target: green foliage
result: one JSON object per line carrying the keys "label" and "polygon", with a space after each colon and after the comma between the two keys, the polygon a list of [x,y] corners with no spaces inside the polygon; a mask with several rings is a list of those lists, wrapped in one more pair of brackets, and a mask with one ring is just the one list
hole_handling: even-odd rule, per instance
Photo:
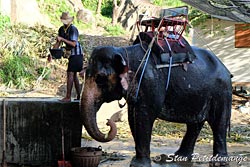
{"label": "green foliage", "polygon": [[53,36],[53,30],[42,26],[27,27],[26,25],[19,24],[17,25],[12,25],[7,29],[0,36],[0,58],[1,56],[0,63],[0,82],[4,84],[8,87],[14,87],[24,89],[32,86],[33,81],[36,79],[39,72],[35,70],[41,66],[41,64],[37,63],[39,57],[44,57],[47,55],[50,44],[50,40],[51,42],[50,36]]}
{"label": "green foliage", "polygon": [[152,0],[152,3],[155,5],[162,6],[173,7],[184,6],[187,5],[180,0],[166,0],[168,1],[164,0]]}
{"label": "green foliage", "polygon": [[169,137],[182,138],[184,135],[185,129],[185,125],[183,124],[174,123],[170,123],[165,121],[159,120],[157,120],[154,125],[152,133],[154,134],[152,135],[156,135]]}
{"label": "green foliage", "polygon": [[[161,120],[156,120],[153,128],[152,134],[156,136],[163,136],[171,138],[182,138],[186,132],[186,129],[185,124],[173,123],[168,122]],[[244,127],[237,125],[233,125],[235,126],[231,127],[231,137],[226,140],[231,143],[236,142],[248,142],[250,141],[249,136],[249,132],[250,128],[248,127]],[[213,141],[213,134],[211,129],[208,123],[206,122],[205,122],[197,140],[197,142],[202,143],[212,143]]]}
{"label": "green foliage", "polygon": [[155,5],[161,6],[163,4],[163,0],[153,0],[153,2],[151,2]]}
{"label": "green foliage", "polygon": [[[38,0],[40,9],[41,9],[41,12],[49,16],[51,23],[55,25],[55,26],[59,28],[61,25],[62,27],[62,23],[60,19],[62,12],[69,12],[71,16],[75,16],[74,17],[73,25],[74,23],[78,29],[88,29],[92,28],[92,25],[90,23],[86,23],[78,22],[76,18],[76,14],[73,9],[72,6],[68,6],[65,0]],[[85,0],[83,1],[82,1],[85,8],[89,8],[94,9],[96,8],[97,0],[91,1],[93,0]]]}
{"label": "green foliage", "polygon": [[61,13],[64,12],[68,11],[73,17],[74,15],[74,13],[73,8],[68,6],[65,0],[37,0],[39,5],[39,7],[42,13],[47,14],[49,16],[51,23],[57,26],[63,25],[62,24],[60,20]]}
{"label": "green foliage", "polygon": [[24,38],[23,35],[27,35],[24,31],[23,29],[19,29],[19,27],[15,26],[10,26],[10,28],[0,35],[0,47],[2,48],[0,51],[1,59],[0,74],[1,82],[5,84],[8,87],[15,87],[23,89],[27,87],[27,86],[31,81],[34,77],[33,68],[34,64],[34,60],[31,58],[32,52],[28,47],[29,43],[30,42],[26,39],[29,39],[29,35],[28,38]]}
{"label": "green foliage", "polygon": [[98,0],[82,0],[83,6],[88,9],[94,11],[96,11],[98,2]]}
{"label": "green foliage", "polygon": [[[43,13],[49,16],[50,19],[52,24],[53,24],[57,27],[61,26],[62,24],[59,18],[62,12],[67,11],[73,16],[75,16],[75,12],[74,12],[72,7],[67,6],[67,4],[65,0],[37,0],[42,13]],[[103,22],[103,20],[107,20],[106,17],[110,18],[112,17],[113,1],[111,0],[103,0],[102,3],[102,7],[101,12],[102,16],[98,16],[97,20],[101,18],[102,21],[100,22]],[[83,5],[84,7],[93,11],[96,11],[98,0],[82,0]],[[76,19],[74,19],[74,22],[73,22],[79,30],[85,30],[92,29],[92,27],[93,27],[91,23],[84,23],[76,21]],[[110,23],[112,21],[108,20],[108,23],[99,23],[104,25],[103,27]],[[98,20],[97,23],[98,24],[99,24]],[[117,33],[120,34],[122,33]]]}
{"label": "green foliage", "polygon": [[125,34],[125,31],[122,26],[118,25],[112,26],[113,25],[108,25],[104,27],[105,29],[108,33],[105,35],[116,36],[117,36]]}
{"label": "green foliage", "polygon": [[238,143],[243,142],[250,142],[250,127],[248,126],[236,125],[232,127],[231,126],[231,131],[230,136],[227,141],[231,143],[236,142]]}
{"label": "green foliage", "polygon": [[[22,55],[37,56],[42,57],[46,56],[48,48],[50,47],[51,38],[56,35],[56,31],[52,29],[41,26],[28,27],[25,25],[19,24],[17,25],[13,25],[0,36],[0,46],[2,49],[0,52],[1,55],[4,55],[3,52],[8,51],[12,54],[17,55],[15,54]],[[20,52],[21,53],[16,53],[16,52]]]}
{"label": "green foliage", "polygon": [[48,80],[51,73],[51,69],[48,67],[38,67],[37,70],[36,69],[38,75],[39,75],[46,80]]}
{"label": "green foliage", "polygon": [[102,3],[101,14],[104,16],[108,17],[112,17],[113,9],[113,1],[111,0],[103,0]]}
{"label": "green foliage", "polygon": [[93,27],[92,23],[85,23],[79,22],[75,22],[74,25],[80,30],[86,29],[84,30],[88,29],[91,29]]}
{"label": "green foliage", "polygon": [[34,67],[34,63],[33,59],[27,56],[23,56],[11,54],[9,55],[4,56],[3,60],[1,64],[0,75],[1,78],[3,83],[8,87],[14,87],[18,88],[23,89],[27,88],[27,85],[30,83],[33,78],[34,80],[34,75],[32,71],[33,67]]}
{"label": "green foliage", "polygon": [[[102,16],[111,17],[112,17],[113,7],[113,0],[102,0],[101,11]],[[83,6],[87,9],[94,11],[96,11],[98,3],[98,0],[82,0]]]}
{"label": "green foliage", "polygon": [[190,8],[188,18],[189,16],[189,21],[191,25],[195,26],[199,25],[203,23],[209,18],[210,18],[210,15],[207,14],[196,9],[192,8]]}
{"label": "green foliage", "polygon": [[184,6],[188,6],[189,8],[189,13],[188,15],[190,24],[194,26],[195,26],[199,25],[203,23],[209,18],[210,18],[210,15],[209,15],[194,8],[184,3],[180,0],[167,0],[169,1],[161,0],[152,0],[152,3],[159,6],[174,7]]}
{"label": "green foliage", "polygon": [[12,24],[10,22],[10,17],[5,15],[3,15],[0,11],[0,33],[1,33]]}

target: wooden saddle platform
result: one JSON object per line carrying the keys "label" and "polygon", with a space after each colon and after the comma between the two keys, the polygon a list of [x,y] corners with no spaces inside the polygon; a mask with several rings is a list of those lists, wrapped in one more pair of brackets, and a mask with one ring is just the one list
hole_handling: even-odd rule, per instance
{"label": "wooden saddle platform", "polygon": [[196,57],[191,47],[187,41],[182,35],[185,30],[188,23],[188,19],[187,15],[188,13],[188,9],[187,5],[182,7],[173,8],[167,9],[162,10],[160,18],[152,17],[146,17],[142,16],[137,22],[137,26],[139,33],[133,44],[141,43],[145,44],[150,47],[149,45],[153,39],[154,41],[152,47],[152,51],[156,54],[158,58],[156,64],[168,64],[171,55],[173,59],[173,64],[180,63],[192,63]]}

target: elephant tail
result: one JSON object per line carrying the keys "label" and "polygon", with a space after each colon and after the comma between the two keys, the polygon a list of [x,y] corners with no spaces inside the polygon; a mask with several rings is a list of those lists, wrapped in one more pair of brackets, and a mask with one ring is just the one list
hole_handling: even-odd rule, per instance
{"label": "elephant tail", "polygon": [[231,109],[230,112],[229,111],[227,121],[228,129],[228,133],[227,131],[228,135],[229,139],[231,136]]}

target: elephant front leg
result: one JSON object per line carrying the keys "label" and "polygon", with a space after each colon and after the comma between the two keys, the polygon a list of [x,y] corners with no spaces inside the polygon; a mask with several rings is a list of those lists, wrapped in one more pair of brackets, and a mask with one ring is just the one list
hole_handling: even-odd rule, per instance
{"label": "elephant front leg", "polygon": [[129,113],[128,117],[129,119],[129,123],[131,130],[135,143],[136,156],[132,159],[130,166],[131,167],[151,167],[150,152],[150,146],[152,130],[153,123],[155,119],[153,118],[151,114],[145,111],[147,110],[142,110],[141,106],[140,110],[130,110],[129,108]]}
{"label": "elephant front leg", "polygon": [[175,155],[183,157],[185,157],[189,160],[193,159],[192,158],[193,151],[194,149],[195,143],[200,132],[204,124],[204,122],[200,122],[202,123],[191,124],[187,124],[187,130],[185,135],[183,139],[180,147],[178,151],[175,152]]}

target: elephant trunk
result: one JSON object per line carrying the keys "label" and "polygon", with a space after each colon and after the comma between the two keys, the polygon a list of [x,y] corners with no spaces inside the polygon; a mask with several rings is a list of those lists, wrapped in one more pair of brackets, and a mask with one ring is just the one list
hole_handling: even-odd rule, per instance
{"label": "elephant trunk", "polygon": [[98,103],[98,98],[100,97],[101,93],[99,92],[96,84],[88,79],[88,80],[85,81],[84,89],[82,93],[81,104],[80,106],[82,119],[84,127],[92,138],[100,142],[108,142],[112,140],[116,136],[117,130],[116,126],[114,122],[110,120],[108,120],[107,125],[110,126],[110,131],[106,134],[102,133],[99,129],[97,125],[96,116],[96,114],[99,109],[101,105],[101,104]]}

